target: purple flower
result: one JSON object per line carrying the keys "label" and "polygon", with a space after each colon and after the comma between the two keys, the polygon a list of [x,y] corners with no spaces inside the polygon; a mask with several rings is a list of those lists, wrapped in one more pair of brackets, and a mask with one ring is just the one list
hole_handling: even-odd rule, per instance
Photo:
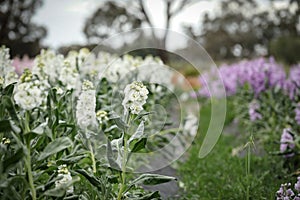
{"label": "purple flower", "polygon": [[289,95],[290,99],[294,99],[295,95],[297,95],[298,89],[299,86],[300,88],[300,64],[293,66],[290,70],[289,76],[287,80],[285,81],[284,88],[288,95]]}
{"label": "purple flower", "polygon": [[260,108],[260,104],[256,101],[252,101],[249,105],[249,113],[250,119],[251,121],[255,121],[261,119],[262,119],[262,115],[258,112],[256,111]]}
{"label": "purple flower", "polygon": [[286,184],[282,184],[278,191],[276,193],[277,200],[291,200],[293,196],[294,198],[295,194],[291,188],[290,189],[291,185],[290,183],[284,183]]}
{"label": "purple flower", "polygon": [[295,191],[296,189],[299,193],[300,191],[300,177],[297,177],[297,181],[294,187],[295,187]]}
{"label": "purple flower", "polygon": [[[285,152],[288,150],[294,149],[295,148],[294,139],[290,132],[291,132],[291,129],[290,128],[287,128],[283,129],[283,134],[282,132],[280,143],[281,143],[280,146],[280,152],[284,153]],[[289,153],[291,154],[286,154],[285,157],[291,157],[295,154],[293,153]]]}
{"label": "purple flower", "polygon": [[300,125],[300,103],[298,103],[295,110],[295,119],[298,125]]}
{"label": "purple flower", "polygon": [[243,61],[229,65],[221,65],[217,71],[217,69],[213,69],[201,75],[200,81],[203,87],[199,90],[199,95],[208,97],[212,96],[216,96],[215,94],[219,94],[218,96],[222,96],[218,93],[223,90],[222,85],[224,86],[227,96],[233,95],[237,92],[238,88],[248,83],[255,94],[257,96],[262,92],[269,88],[290,88],[289,84],[286,83],[286,75],[283,67],[275,62],[275,60],[271,57],[270,59],[260,58],[248,61]]}

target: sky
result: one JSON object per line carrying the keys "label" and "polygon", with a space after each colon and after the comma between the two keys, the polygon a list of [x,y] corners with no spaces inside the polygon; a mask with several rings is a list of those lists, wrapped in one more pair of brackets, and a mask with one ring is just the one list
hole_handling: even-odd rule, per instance
{"label": "sky", "polygon": [[[43,40],[43,44],[57,49],[59,46],[71,44],[83,44],[87,42],[83,30],[86,19],[92,15],[95,10],[99,7],[104,0],[44,0],[44,4],[37,12],[33,19],[34,22],[46,26],[47,30],[47,37]],[[173,19],[170,29],[182,33],[181,25],[186,24],[197,25],[200,21],[200,17],[207,11],[212,11],[216,6],[216,1],[202,0],[193,4],[189,7],[181,12],[175,17]],[[146,3],[146,8],[149,12],[155,27],[159,28],[163,28],[165,23],[164,19],[163,10],[165,9],[162,0],[148,0]]]}

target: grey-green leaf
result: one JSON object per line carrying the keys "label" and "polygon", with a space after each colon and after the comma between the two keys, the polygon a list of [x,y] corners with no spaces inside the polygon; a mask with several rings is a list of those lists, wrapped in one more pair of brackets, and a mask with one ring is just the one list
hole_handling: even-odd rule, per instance
{"label": "grey-green leaf", "polygon": [[116,163],[115,159],[113,155],[113,151],[112,148],[111,143],[108,139],[107,142],[107,158],[109,163],[111,167],[115,169],[120,170],[121,168],[117,162]]}
{"label": "grey-green leaf", "polygon": [[140,139],[135,142],[134,141],[131,143],[134,143],[132,149],[131,147],[131,151],[132,153],[137,152],[145,148],[147,142],[147,138],[142,138]]}
{"label": "grey-green leaf", "polygon": [[144,133],[144,122],[142,121],[139,125],[135,133],[129,138],[128,143],[129,145],[133,140],[142,138],[142,137]]}
{"label": "grey-green leaf", "polygon": [[128,126],[121,118],[121,117],[117,115],[117,114],[113,112],[112,114],[111,112],[111,115],[109,119],[115,120],[114,121],[115,123],[118,127],[119,128],[122,130],[125,130]]}
{"label": "grey-green leaf", "polygon": [[47,145],[44,150],[40,155],[38,159],[38,160],[42,160],[53,154],[57,153],[67,148],[68,148],[73,145],[72,141],[67,137],[61,137],[56,139]]}
{"label": "grey-green leaf", "polygon": [[141,184],[148,185],[155,185],[165,183],[170,181],[177,180],[175,177],[168,176],[157,174],[143,174],[137,178],[136,179],[132,181],[131,185]]}
{"label": "grey-green leaf", "polygon": [[24,155],[24,151],[23,148],[19,148],[21,149],[17,150],[17,152],[9,158],[8,157],[5,161],[4,159],[3,166],[3,170],[4,172],[8,170],[9,168],[14,167],[15,167],[18,162],[22,160],[20,159],[22,159]]}

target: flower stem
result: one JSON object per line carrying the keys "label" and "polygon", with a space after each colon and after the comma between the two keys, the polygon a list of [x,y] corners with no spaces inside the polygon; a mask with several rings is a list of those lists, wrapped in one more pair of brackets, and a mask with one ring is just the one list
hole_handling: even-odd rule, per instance
{"label": "flower stem", "polygon": [[[121,175],[121,179],[122,181],[121,186],[119,190],[117,200],[121,200],[122,198],[122,196],[126,186],[126,167],[128,159],[128,149],[127,145],[128,135],[126,134],[127,130],[125,130],[124,138],[123,143],[124,141],[124,152],[122,162],[121,171],[122,171]],[[127,119],[127,123],[130,127],[131,120],[132,118],[131,114],[128,120],[128,116],[126,117]]]}
{"label": "flower stem", "polygon": [[122,168],[121,179],[122,181],[120,189],[118,194],[118,198],[116,199],[121,200],[123,192],[125,188],[126,180],[126,167],[128,150],[127,147],[127,137],[128,136],[124,135],[124,151],[122,163]]}
{"label": "flower stem", "polygon": [[95,157],[94,155],[92,146],[90,141],[88,141],[89,148],[91,156],[92,164],[93,173],[96,173],[97,172],[96,168],[96,164]]}
{"label": "flower stem", "polygon": [[25,163],[27,170],[29,184],[31,192],[32,199],[35,200],[36,200],[36,191],[34,185],[32,172],[31,163],[31,154],[30,147],[28,144],[27,149],[27,153]]}
{"label": "flower stem", "polygon": [[251,165],[251,145],[255,144],[253,142],[252,134],[250,137],[249,143],[248,141],[246,148],[247,146],[247,153],[246,160],[245,165],[246,163],[245,169],[246,167],[247,184],[246,195],[246,199],[249,200],[250,198],[250,181]]}
{"label": "flower stem", "polygon": [[[25,161],[25,165],[27,170],[28,180],[30,188],[32,199],[32,200],[36,200],[36,190],[35,190],[33,178],[31,164],[31,153],[30,140],[26,140],[25,138],[25,142],[27,149]],[[31,132],[30,131],[30,124],[29,126],[30,120],[30,113],[27,111],[26,110],[25,117],[25,133]]]}

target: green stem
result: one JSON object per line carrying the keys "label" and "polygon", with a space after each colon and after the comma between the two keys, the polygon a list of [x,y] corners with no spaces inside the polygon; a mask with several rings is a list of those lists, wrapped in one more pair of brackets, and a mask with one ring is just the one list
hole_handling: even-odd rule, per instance
{"label": "green stem", "polygon": [[[31,165],[31,153],[30,140],[26,140],[26,137],[24,143],[28,145],[26,145],[27,149],[27,153],[25,161],[25,165],[27,170],[28,180],[30,188],[32,199],[32,200],[36,200],[36,191],[34,185],[32,170]],[[25,127],[25,134],[29,132],[30,132],[30,124],[29,126],[30,120],[30,115],[29,111],[26,111],[25,116],[24,129]]]}
{"label": "green stem", "polygon": [[251,144],[252,144],[249,140],[247,147],[246,165],[246,172],[247,180],[247,184],[246,199],[249,200],[250,198],[250,176],[251,170],[250,172],[251,164]]}
{"label": "green stem", "polygon": [[[126,166],[128,159],[127,161],[128,153],[128,149],[127,145],[128,137],[126,133],[127,133],[127,129],[126,128],[124,135],[124,152],[122,162],[121,171],[122,171],[121,175],[121,179],[122,181],[121,186],[119,190],[117,200],[121,200],[122,198],[122,196],[126,186]],[[131,114],[128,120],[128,116],[125,117],[127,118],[126,120],[129,127],[132,119],[132,118]]]}
{"label": "green stem", "polygon": [[122,163],[122,168],[121,179],[122,181],[120,189],[118,194],[118,198],[116,199],[121,200],[123,192],[125,188],[126,180],[126,170],[127,156],[128,152],[127,145],[127,137],[128,136],[124,135],[124,151]]}
{"label": "green stem", "polygon": [[27,170],[29,184],[31,192],[32,199],[35,200],[36,200],[36,190],[35,190],[33,178],[31,164],[31,156],[30,145],[28,145],[27,148],[27,153],[25,163]]}
{"label": "green stem", "polygon": [[92,146],[90,141],[88,141],[89,148],[91,156],[92,164],[93,173],[96,173],[97,172],[96,168],[96,164],[95,157],[94,155]]}
{"label": "green stem", "polygon": [[25,113],[25,122],[24,127],[25,125],[24,129],[25,127],[25,133],[31,132],[30,131],[29,123],[30,119],[30,114],[27,110]]}

